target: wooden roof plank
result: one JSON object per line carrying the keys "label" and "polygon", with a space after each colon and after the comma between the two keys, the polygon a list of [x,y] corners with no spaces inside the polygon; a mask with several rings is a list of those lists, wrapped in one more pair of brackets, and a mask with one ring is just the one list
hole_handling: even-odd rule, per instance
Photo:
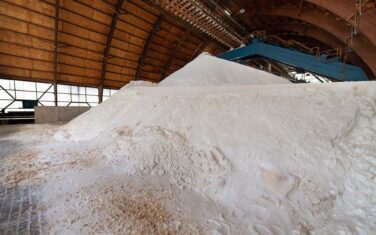
{"label": "wooden roof plank", "polygon": [[21,1],[7,0],[3,0],[3,1],[22,7],[26,8],[32,11],[46,15],[51,17],[54,18],[55,14],[55,7],[54,5],[40,0],[40,1],[35,0],[31,1]]}
{"label": "wooden roof plank", "polygon": [[54,18],[48,15],[43,14],[29,9],[27,7],[18,5],[12,2],[0,1],[0,13],[17,19],[35,24],[43,27],[47,27],[51,29],[53,29],[54,25]]}
{"label": "wooden roof plank", "polygon": [[0,41],[0,52],[4,53],[8,53],[12,55],[24,57],[32,59],[35,59],[43,61],[48,61],[52,62],[53,60],[53,55],[52,51],[40,50],[42,49],[35,48],[28,46],[23,45],[10,42],[5,42],[1,40]]}
{"label": "wooden roof plank", "polygon": [[38,25],[12,17],[2,14],[0,14],[0,23],[1,27],[5,29],[35,36],[52,41],[53,41],[53,29],[42,27]]}
{"label": "wooden roof plank", "polygon": [[53,44],[49,42],[47,43],[44,41],[41,42],[38,38],[35,38],[30,35],[24,34],[9,30],[4,29],[0,29],[0,41],[4,42],[5,43],[9,43],[15,45],[21,46],[27,48],[32,48],[38,50],[49,52],[53,52]]}
{"label": "wooden roof plank", "polygon": [[[117,0],[26,0],[1,0],[0,5],[0,38],[1,68],[21,78],[59,83],[89,84],[98,87],[98,83],[102,83],[103,88],[107,86],[122,86],[134,78],[160,82],[162,71],[167,74],[184,65],[195,53],[203,35],[194,31],[182,41],[178,39],[183,35],[187,27],[173,18],[165,18],[159,22],[156,30],[157,20],[165,15],[159,9],[151,6],[141,0],[123,0],[120,10],[116,11]],[[118,16],[117,23],[113,30],[107,56],[105,54],[114,13]],[[106,59],[106,65],[105,74],[109,73],[108,82],[107,78],[102,82],[103,63]],[[60,3],[59,12],[59,17],[56,17],[56,3]],[[169,60],[172,68],[164,68]],[[178,41],[180,49],[175,52]],[[59,77],[54,76],[56,70]],[[174,59],[170,59],[172,52]],[[111,80],[119,80],[115,82]]]}

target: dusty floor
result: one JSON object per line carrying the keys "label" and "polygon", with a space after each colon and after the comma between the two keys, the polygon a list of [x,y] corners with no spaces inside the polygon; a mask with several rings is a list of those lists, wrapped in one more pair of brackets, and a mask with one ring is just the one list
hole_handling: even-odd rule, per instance
{"label": "dusty floor", "polygon": [[[49,142],[50,135],[60,126],[38,125],[14,125],[12,126],[0,126],[0,158],[1,162],[0,169],[0,234],[99,234],[124,234],[163,234],[190,233],[194,230],[184,225],[194,224],[200,222],[188,221],[184,212],[173,210],[177,207],[182,209],[184,205],[178,205],[180,200],[185,202],[195,199],[183,200],[184,195],[176,194],[175,187],[166,185],[163,180],[134,177],[123,178],[116,174],[111,174],[112,169],[93,169],[94,161],[99,162],[102,155],[92,148],[86,149],[74,144],[61,146],[61,142],[56,144]],[[77,175],[77,180],[73,183],[68,179],[73,175]],[[55,158],[49,158],[44,155],[41,150],[46,152]],[[193,233],[197,234],[200,230],[195,228]],[[190,208],[196,202],[190,201]],[[208,203],[201,208],[212,205]],[[95,183],[86,183],[91,181]]]}
{"label": "dusty floor", "polygon": [[7,176],[7,171],[12,168],[17,167],[20,162],[26,165],[33,153],[27,154],[24,149],[24,145],[19,141],[15,140],[14,136],[21,135],[25,132],[29,132],[35,128],[33,125],[10,125],[8,126],[0,126],[0,159],[1,163],[0,168],[0,178],[5,176],[7,184],[1,183],[0,186],[0,234],[47,234],[46,229],[46,225],[43,211],[43,207],[39,200],[40,196],[40,190],[38,185],[19,185],[16,183],[24,178],[29,178],[32,171],[28,171],[30,174],[26,174],[21,171],[17,171],[13,174]]}

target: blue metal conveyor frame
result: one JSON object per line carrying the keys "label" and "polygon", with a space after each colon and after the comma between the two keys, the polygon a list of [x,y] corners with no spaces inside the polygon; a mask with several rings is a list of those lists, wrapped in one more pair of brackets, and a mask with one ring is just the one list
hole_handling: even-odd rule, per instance
{"label": "blue metal conveyor frame", "polygon": [[341,81],[367,81],[368,77],[360,67],[343,63],[337,59],[329,58],[326,54],[321,54],[319,57],[292,49],[282,47],[266,43],[258,39],[253,39],[252,43],[246,46],[242,47],[221,54],[217,57],[224,59],[235,61],[243,61],[250,58],[259,56],[263,57],[310,72]]}

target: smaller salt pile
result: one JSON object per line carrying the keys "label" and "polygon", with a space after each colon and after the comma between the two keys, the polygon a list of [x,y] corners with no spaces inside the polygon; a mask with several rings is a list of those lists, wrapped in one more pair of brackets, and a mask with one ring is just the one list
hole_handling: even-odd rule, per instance
{"label": "smaller salt pile", "polygon": [[[63,189],[55,194],[63,201],[71,199],[71,195],[79,195],[63,205],[57,204],[50,209],[49,217],[55,233],[112,233],[157,234],[161,233],[184,234],[370,234],[376,230],[376,182],[376,82],[316,84],[292,84],[281,78],[250,68],[203,54],[156,86],[146,83],[131,84],[121,89],[115,96],[69,123],[55,134],[55,138],[90,154],[71,155],[78,159],[95,159],[95,165],[88,169],[61,174],[58,179],[51,177],[49,189]],[[64,211],[63,216],[52,211]]]}
{"label": "smaller salt pile", "polygon": [[194,60],[159,83],[159,87],[203,87],[225,86],[246,85],[256,85],[279,84],[286,84],[291,83],[287,80],[269,73],[246,66],[236,63],[234,63],[214,57],[207,53],[203,53]]}

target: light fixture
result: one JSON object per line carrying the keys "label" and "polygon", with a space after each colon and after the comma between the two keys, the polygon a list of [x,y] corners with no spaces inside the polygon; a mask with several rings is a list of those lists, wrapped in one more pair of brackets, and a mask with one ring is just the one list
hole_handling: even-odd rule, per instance
{"label": "light fixture", "polygon": [[245,13],[246,10],[243,8],[239,10],[238,14],[241,14]]}
{"label": "light fixture", "polygon": [[230,17],[231,13],[229,10],[225,9],[224,12],[228,15],[229,15]]}

